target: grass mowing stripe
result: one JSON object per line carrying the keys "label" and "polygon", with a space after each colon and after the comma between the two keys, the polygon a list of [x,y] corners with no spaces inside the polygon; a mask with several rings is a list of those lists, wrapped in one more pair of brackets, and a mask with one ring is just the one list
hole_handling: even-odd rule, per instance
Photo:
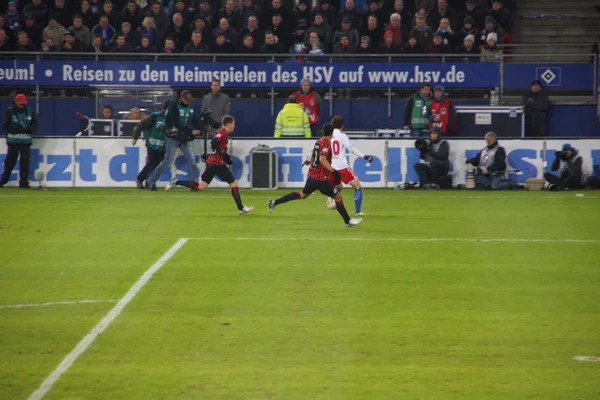
{"label": "grass mowing stripe", "polygon": [[0,309],[13,308],[30,308],[50,306],[57,305],[64,305],[87,304],[103,303],[112,302],[116,302],[117,300],[110,299],[108,300],[89,300],[85,300],[77,301],[62,301],[42,303],[24,304],[0,305]]}
{"label": "grass mowing stripe", "polygon": [[76,346],[63,360],[51,374],[41,383],[40,387],[29,396],[28,400],[38,400],[44,397],[60,377],[64,373],[68,370],[77,359],[90,345],[114,320],[143,287],[162,266],[175,255],[175,253],[189,240],[185,238],[181,238],[155,263],[149,268],[119,301],[115,306]]}

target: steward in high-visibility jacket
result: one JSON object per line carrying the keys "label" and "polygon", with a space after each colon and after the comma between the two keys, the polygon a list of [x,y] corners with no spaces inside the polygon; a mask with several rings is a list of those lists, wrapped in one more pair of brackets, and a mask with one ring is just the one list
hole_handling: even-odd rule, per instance
{"label": "steward in high-visibility jacket", "polygon": [[304,137],[311,138],[311,132],[308,115],[307,115],[302,107],[298,104],[295,96],[291,95],[288,99],[288,102],[279,113],[276,120],[274,138],[285,137]]}

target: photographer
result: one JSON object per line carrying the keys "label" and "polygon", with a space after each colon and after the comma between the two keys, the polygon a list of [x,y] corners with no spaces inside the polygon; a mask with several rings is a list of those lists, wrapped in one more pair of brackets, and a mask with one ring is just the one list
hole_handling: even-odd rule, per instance
{"label": "photographer", "polygon": [[165,135],[163,130],[164,126],[164,115],[171,101],[167,101],[160,112],[155,112],[140,121],[136,126],[133,134],[132,145],[136,145],[141,133],[144,132],[144,138],[146,143],[147,153],[147,162],[136,178],[136,182],[137,188],[144,189],[144,183],[150,172],[156,168],[164,159],[166,149],[165,142]]}
{"label": "photographer", "polygon": [[495,132],[491,131],[485,135],[487,146],[473,158],[465,160],[467,164],[471,164],[476,167],[479,167],[475,176],[476,189],[506,190],[513,188],[513,184],[505,178],[506,164],[506,152],[504,148],[500,146],[497,140],[497,136]]}
{"label": "photographer", "polygon": [[23,94],[18,94],[15,98],[14,104],[6,110],[5,114],[4,127],[7,133],[6,139],[8,148],[6,157],[4,161],[4,167],[2,175],[0,179],[0,188],[8,183],[13,169],[20,155],[19,188],[29,188],[29,182],[30,150],[32,143],[32,135],[37,129],[38,124],[35,115],[32,110],[27,104],[27,97]]}
{"label": "photographer", "polygon": [[200,121],[195,116],[192,104],[193,99],[190,91],[184,90],[181,94],[177,102],[170,102],[164,116],[165,123],[164,130],[166,138],[166,146],[165,157],[161,163],[153,170],[147,180],[148,185],[152,191],[156,191],[156,183],[162,173],[169,169],[173,163],[175,158],[175,154],[178,148],[182,151],[188,165],[189,175],[192,180],[196,180],[198,173],[191,144],[195,137],[201,133],[202,126]]}
{"label": "photographer", "polygon": [[415,146],[420,152],[420,158],[424,161],[413,165],[419,177],[420,187],[426,189],[439,189],[439,178],[448,174],[450,165],[449,158],[449,143],[441,138],[441,131],[439,127],[433,127],[429,134],[429,139],[420,138],[415,141]]}
{"label": "photographer", "polygon": [[212,111],[213,127],[212,125],[211,135],[215,133],[214,130],[219,128],[221,121],[223,117],[231,114],[231,102],[230,97],[226,94],[221,92],[221,84],[219,80],[215,79],[211,82],[211,93],[209,93],[203,97],[201,108],[201,112]]}
{"label": "photographer", "polygon": [[578,153],[576,149],[569,144],[564,144],[561,151],[556,151],[556,157],[552,164],[551,169],[553,171],[559,171],[559,177],[550,173],[545,173],[544,176],[545,180],[550,184],[550,190],[557,191],[568,189],[580,189],[583,187],[582,182],[582,167],[583,159]]}

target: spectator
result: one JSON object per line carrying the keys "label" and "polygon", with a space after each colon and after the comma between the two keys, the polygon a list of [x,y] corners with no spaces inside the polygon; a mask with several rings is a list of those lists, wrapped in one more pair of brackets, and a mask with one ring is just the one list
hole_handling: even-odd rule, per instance
{"label": "spectator", "polygon": [[111,47],[110,52],[113,53],[130,53],[133,51],[131,47],[126,41],[126,37],[123,33],[119,33],[116,37],[114,45]]}
{"label": "spectator", "polygon": [[90,8],[90,9],[94,14],[99,15],[102,13],[102,7],[101,0],[89,0]]}
{"label": "spectator", "polygon": [[20,31],[18,34],[18,40],[17,44],[15,48],[15,51],[22,52],[29,52],[36,51],[37,49],[34,45],[30,43],[30,40],[27,33],[24,31]]}
{"label": "spectator", "polygon": [[197,30],[201,32],[202,33],[203,43],[210,47],[210,45],[213,41],[213,37],[210,28],[209,28],[204,20],[200,18],[196,18],[193,25],[193,30]]}
{"label": "spectator", "polygon": [[462,29],[457,33],[457,42],[464,42],[465,37],[470,35],[475,38],[479,37],[479,32],[475,25],[475,21],[471,16],[467,16],[463,21]]}
{"label": "spectator", "polygon": [[189,26],[194,18],[194,16],[187,8],[184,0],[176,0],[175,2],[175,6],[173,10],[173,14],[178,13],[182,16],[184,25]]}
{"label": "spectator", "polygon": [[452,101],[444,92],[444,88],[440,86],[436,86],[433,92],[434,94],[431,102],[430,129],[439,128],[440,133],[444,134],[454,130],[454,126],[456,119],[456,110]]}
{"label": "spectator", "polygon": [[305,78],[301,82],[300,90],[293,93],[298,103],[304,110],[308,117],[311,131],[313,137],[319,136],[318,133],[317,126],[320,121],[321,99],[320,95],[312,88],[310,79]]}
{"label": "spectator", "polygon": [[311,32],[308,36],[308,43],[305,43],[304,50],[308,54],[313,47],[312,44],[314,42],[319,42],[320,48],[323,49],[322,45],[320,41],[319,37],[316,32]]}
{"label": "spectator", "polygon": [[285,54],[286,52],[285,48],[281,44],[276,42],[275,35],[270,31],[265,32],[265,44],[261,48],[261,53],[268,54]]}
{"label": "spectator", "polygon": [[258,20],[256,16],[250,16],[248,19],[248,25],[241,29],[239,36],[243,38],[248,34],[252,35],[253,39],[253,43],[259,50],[264,42],[264,31],[258,27]]}
{"label": "spectator", "polygon": [[185,25],[182,15],[179,13],[175,13],[172,18],[172,22],[167,31],[166,36],[172,38],[178,51],[182,50],[185,45],[188,41],[191,35],[191,30],[189,26]]}
{"label": "spectator", "polygon": [[[50,47],[50,51],[54,52],[59,50],[57,49],[59,49],[56,43],[53,38],[47,38],[45,42],[43,43]],[[59,43],[61,43],[60,41]]]}
{"label": "spectator", "polygon": [[235,9],[235,5],[234,0],[226,0],[224,8],[220,10],[217,14],[217,20],[226,19],[229,23],[229,24],[235,31],[239,31],[241,28],[243,23],[241,14]]}
{"label": "spectator", "polygon": [[[6,18],[2,15],[0,15],[0,29],[4,30],[4,31],[9,42],[13,43],[12,44],[16,43],[17,37],[15,31],[9,27],[6,23]],[[33,20],[30,16],[25,16],[25,19],[29,18]],[[40,42],[41,40],[41,29],[40,31]]]}
{"label": "spectator", "polygon": [[264,24],[269,24],[272,20],[274,15],[277,14],[281,15],[284,25],[291,25],[292,18],[291,17],[291,13],[286,10],[282,5],[282,0],[272,0],[271,6],[263,9],[261,18],[260,22]]}
{"label": "spectator", "polygon": [[549,99],[546,93],[542,89],[542,85],[540,81],[537,80],[532,82],[530,92],[522,97],[521,104],[525,109],[525,135],[528,137],[546,137],[547,114],[549,103]]}
{"label": "spectator", "polygon": [[380,27],[377,21],[377,16],[371,15],[368,19],[361,33],[362,37],[369,37],[370,48],[372,52],[376,52],[382,42],[384,33]]}
{"label": "spectator", "polygon": [[171,37],[167,37],[164,42],[164,47],[161,51],[161,53],[168,55],[170,54],[174,54],[179,52],[176,47],[175,43],[175,39]]}
{"label": "spectator", "polygon": [[547,172],[544,174],[544,178],[550,185],[549,187],[551,191],[561,191],[567,189],[581,189],[583,186],[583,175],[582,168],[583,160],[576,149],[567,143],[562,146],[562,151],[557,151],[555,160],[552,162],[551,169],[553,171],[559,171],[559,176]]}
{"label": "spectator", "polygon": [[[350,16],[347,16],[342,20],[341,29],[334,33],[334,38],[332,44],[335,49],[335,46],[339,41],[343,35],[347,36],[350,42],[350,46],[356,49],[360,41],[360,36],[358,30],[353,27],[352,24],[353,21]],[[347,0],[352,2],[354,0]]]}
{"label": "spectator", "polygon": [[[476,0],[467,0],[465,7],[459,14],[459,25],[463,26],[467,17],[471,17],[473,21],[472,26],[477,29],[482,29],[484,24],[483,20],[484,16],[482,11],[477,8]],[[477,37],[476,35],[473,36]]]}
{"label": "spectator", "polygon": [[153,44],[161,43],[164,37],[169,26],[169,21],[167,16],[163,10],[162,6],[158,0],[156,0],[151,6],[148,16],[153,18],[156,31],[156,38],[151,39]]}
{"label": "spectator", "polygon": [[51,46],[47,43],[43,43],[41,46],[41,47],[40,51],[44,53],[52,52],[53,50]]}
{"label": "spectator", "polygon": [[292,43],[292,36],[287,26],[283,25],[283,21],[281,15],[275,14],[272,18],[272,25],[268,28],[277,38],[277,40],[286,51],[291,47]]}
{"label": "spectator", "polygon": [[[407,44],[403,47],[402,52],[404,54],[416,55],[420,55],[424,54],[425,50],[422,46],[418,44],[416,37],[412,34],[409,34],[409,39]],[[418,57],[412,57],[405,60],[410,60],[417,61],[421,59]]]}
{"label": "spectator", "polygon": [[514,24],[512,12],[508,9],[502,6],[502,0],[492,0],[492,8],[487,12],[487,16],[492,16],[499,25],[505,33],[510,33]]}
{"label": "spectator", "polygon": [[209,51],[208,47],[202,43],[202,31],[194,31],[191,36],[191,40],[184,48],[183,53],[193,53],[197,54],[202,53],[208,53]]}
{"label": "spectator", "polygon": [[412,29],[410,25],[412,20],[412,16],[409,10],[405,7],[404,0],[395,0],[393,3],[393,9],[383,15],[381,15],[386,17],[394,13],[399,14],[401,18],[402,25],[406,26],[408,30]]}
{"label": "spectator", "polygon": [[438,27],[440,24],[442,18],[448,18],[451,27],[454,31],[458,30],[458,15],[455,10],[448,6],[447,0],[438,0],[438,6],[429,13],[427,22],[430,27]]}
{"label": "spectator", "polygon": [[138,30],[138,34],[142,37],[147,35],[150,44],[154,44],[157,40],[157,35],[158,37],[157,31],[153,17],[145,17],[143,21],[142,25]]}
{"label": "spectator", "polygon": [[308,30],[310,26],[311,16],[310,10],[308,9],[307,0],[300,0],[297,7],[293,10],[293,24],[294,38],[293,43],[303,43],[305,35]]}
{"label": "spectator", "polygon": [[338,43],[336,43],[333,50],[334,54],[355,54],[356,52],[356,47],[351,43],[349,39],[349,35],[346,33],[342,33],[341,35]]}
{"label": "spectator", "polygon": [[6,23],[11,29],[16,30],[20,29],[21,21],[21,15],[17,7],[17,3],[14,1],[9,1],[7,8],[7,12],[5,17],[6,19]]}
{"label": "spectator", "polygon": [[421,9],[418,9],[414,16],[411,25],[413,29],[417,24],[417,18],[421,17],[425,19],[426,22],[427,17],[427,13],[425,9],[423,8],[419,8]]}
{"label": "spectator", "polygon": [[48,7],[44,4],[42,4],[42,0],[31,0],[31,3],[24,6],[23,11],[23,15],[28,15],[33,17],[37,25],[45,25],[48,19]]}
{"label": "spectator", "polygon": [[489,33],[496,33],[497,39],[498,44],[504,44],[504,32],[496,23],[494,17],[489,16],[485,18],[485,23],[484,28],[479,37],[479,41],[478,43],[480,47],[485,46]]}
{"label": "spectator", "polygon": [[321,43],[318,39],[313,41],[310,44],[311,48],[309,52],[307,53],[310,55],[320,56],[325,55],[322,44]]}
{"label": "spectator", "polygon": [[30,15],[25,15],[25,24],[23,28],[20,32],[25,32],[30,40],[31,44],[35,46],[40,46],[42,41],[42,34],[43,30],[39,25],[35,23],[35,19]]}
{"label": "spectator", "polygon": [[486,62],[497,62],[500,56],[502,56],[502,51],[497,47],[498,35],[493,32],[488,34],[486,43],[481,53],[482,53],[481,61]]}
{"label": "spectator", "polygon": [[439,34],[442,38],[443,44],[447,46],[450,49],[454,49],[456,41],[456,36],[455,32],[451,28],[449,20],[447,18],[443,18],[440,22],[440,26],[435,33]]}
{"label": "spectator", "polygon": [[231,101],[229,96],[221,91],[221,82],[217,79],[213,79],[210,88],[211,92],[207,94],[203,97],[201,108],[201,112],[204,112],[208,110],[212,111],[211,117],[214,122],[213,128],[219,128],[223,117],[231,114]]}
{"label": "spectator", "polygon": [[314,17],[314,22],[312,26],[307,30],[305,37],[305,43],[307,46],[310,42],[309,38],[311,33],[314,32],[318,35],[319,41],[324,44],[331,32],[330,28],[325,22],[322,13],[317,13]]}
{"label": "spectator", "polygon": [[120,27],[122,22],[122,14],[119,13],[114,10],[113,4],[111,0],[105,0],[103,4],[102,13],[107,16],[109,20],[109,24],[113,27]]}
{"label": "spectator", "polygon": [[402,46],[408,35],[408,31],[401,23],[401,18],[399,14],[395,13],[390,16],[390,22],[387,28],[387,31],[391,31],[394,36],[394,45]]}
{"label": "spectator", "polygon": [[452,52],[451,51],[450,47],[446,44],[444,42],[442,34],[438,32],[435,32],[433,38],[433,44],[429,47],[428,52],[428,53],[433,54],[449,54]]}
{"label": "spectator", "polygon": [[425,23],[425,18],[422,16],[418,16],[416,20],[416,26],[411,30],[411,34],[415,36],[416,39],[419,46],[423,48],[428,48],[432,45],[433,39],[433,33],[431,29]]}
{"label": "spectator", "polygon": [[102,15],[99,20],[99,24],[95,26],[92,30],[92,36],[99,36],[102,38],[104,46],[110,48],[114,39],[116,32],[114,28],[109,24],[109,20],[106,15]]}
{"label": "spectator", "polygon": [[217,25],[215,17],[215,13],[212,11],[210,3],[206,0],[201,0],[200,7],[196,14],[195,18],[202,18],[206,23],[211,30]]}
{"label": "spectator", "polygon": [[114,119],[114,110],[112,106],[110,105],[105,105],[102,110],[102,118],[100,119]]}
{"label": "spectator", "polygon": [[68,26],[72,21],[73,15],[73,11],[69,8],[65,6],[65,0],[55,0],[55,5],[52,10],[52,14],[56,16],[58,24],[64,27]]}
{"label": "spectator", "polygon": [[92,39],[91,43],[85,48],[84,49],[85,52],[89,52],[100,53],[108,52],[109,48],[105,45],[101,37],[99,36],[94,36]]}
{"label": "spectator", "polygon": [[234,52],[234,48],[232,42],[228,41],[224,32],[220,30],[215,33],[215,42],[212,47],[211,50],[212,53],[221,54],[230,54]]}
{"label": "spectator", "polygon": [[123,120],[129,120],[140,121],[148,117],[144,114],[138,106],[134,106],[129,113],[126,114],[123,118]]}
{"label": "spectator", "polygon": [[65,52],[82,52],[84,47],[82,43],[76,36],[75,32],[67,30],[64,35],[64,41],[60,51]]}
{"label": "spectator", "polygon": [[480,55],[480,48],[476,47],[474,43],[475,39],[473,35],[467,35],[463,41],[463,45],[459,47],[456,52],[458,54],[468,56],[474,56],[472,57],[464,57],[458,58],[458,61],[469,62],[479,62],[481,58],[477,57],[473,57]]}
{"label": "spectator", "polygon": [[357,50],[358,55],[359,54],[371,54],[375,53],[375,50],[371,47],[370,43],[370,39],[369,36],[362,36],[361,39],[360,44]]}
{"label": "spectator", "polygon": [[[261,15],[261,11],[258,5],[253,4],[252,0],[243,0],[242,5],[238,10],[241,16],[242,23],[240,28],[248,25],[248,21],[251,16],[257,17]],[[254,43],[256,44],[256,38],[253,34]]]}
{"label": "spectator", "polygon": [[371,16],[375,17],[378,23],[378,27],[383,30],[384,26],[384,21],[388,18],[385,18],[385,13],[379,6],[378,0],[368,0],[368,6],[367,10],[363,15],[361,26],[363,30],[367,28],[368,21]]}
{"label": "spectator", "polygon": [[320,13],[321,14],[325,24],[326,25],[333,29],[337,27],[338,21],[338,9],[330,5],[330,0],[321,0],[319,6],[314,8],[311,13],[314,21],[316,14]]}
{"label": "spectator", "polygon": [[154,45],[148,36],[142,36],[141,43],[141,45],[136,48],[135,51],[137,53],[156,53],[157,51]]}
{"label": "spectator", "polygon": [[74,33],[76,37],[83,47],[88,46],[91,42],[91,32],[89,28],[83,23],[83,19],[80,15],[76,15],[73,19],[73,24],[67,30]]}
{"label": "spectator", "polygon": [[97,23],[98,19],[98,15],[91,10],[89,0],[81,0],[80,7],[79,11],[77,13],[82,19],[83,25],[87,27],[90,31]]}
{"label": "spectator", "polygon": [[431,102],[432,98],[431,93],[431,83],[423,83],[418,91],[411,96],[405,107],[404,120],[405,125],[404,128],[406,130],[410,129],[412,137],[420,137],[425,133],[429,125],[429,119],[431,112]]}
{"label": "spectator", "polygon": [[223,32],[225,35],[227,42],[231,42],[235,39],[236,35],[236,30],[231,27],[228,20],[226,18],[222,18],[219,22],[219,27],[212,32],[215,34],[219,31]]}
{"label": "spectator", "polygon": [[49,16],[48,27],[44,28],[42,38],[44,41],[49,38],[53,39],[55,43],[62,43],[66,29],[62,25],[58,24],[56,15]]}
{"label": "spectator", "polygon": [[[418,11],[417,12],[421,9],[424,9],[425,13],[424,15],[426,15],[429,11],[433,9],[436,4],[436,0],[415,0],[414,9]],[[486,1],[488,0],[484,0],[482,1]]]}
{"label": "spectator", "polygon": [[[346,0],[345,7],[344,9],[340,10],[339,15],[338,21],[349,20],[353,28],[357,29],[361,28],[362,19],[360,10],[355,7],[355,0]],[[358,40],[353,44],[356,46],[358,45]],[[352,38],[350,38],[350,39],[352,43]]]}
{"label": "spectator", "polygon": [[5,51],[12,51],[14,50],[11,42],[10,42],[8,37],[3,29],[0,29],[0,52]]}
{"label": "spectator", "polygon": [[376,54],[400,54],[402,48],[398,44],[394,44],[394,33],[391,31],[386,31],[384,35],[383,42],[379,47]]}
{"label": "spectator", "polygon": [[254,45],[254,39],[252,35],[250,34],[246,34],[243,38],[241,44],[239,45],[237,49],[237,53],[246,54],[257,54],[259,53],[259,49]]}
{"label": "spectator", "polygon": [[129,0],[127,6],[123,11],[121,20],[130,24],[132,31],[136,31],[140,28],[143,18],[143,14],[141,10],[136,3],[135,0]]}
{"label": "spectator", "polygon": [[129,22],[124,22],[121,27],[121,32],[125,37],[126,42],[132,50],[137,47],[140,43],[141,39],[141,35],[139,34],[137,30],[133,30]]}

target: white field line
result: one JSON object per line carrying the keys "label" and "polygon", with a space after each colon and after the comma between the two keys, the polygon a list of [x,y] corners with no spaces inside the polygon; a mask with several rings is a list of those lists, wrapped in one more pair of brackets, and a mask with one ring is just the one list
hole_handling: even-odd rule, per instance
{"label": "white field line", "polygon": [[41,384],[28,398],[30,400],[38,400],[43,398],[53,386],[63,373],[67,371],[77,359],[92,343],[115,319],[159,269],[174,256],[177,251],[189,240],[185,238],[181,238],[155,263],[150,267],[108,313],[103,318],[75,347],[50,374],[45,379]]}
{"label": "white field line", "polygon": [[17,308],[30,308],[51,306],[58,305],[67,305],[84,304],[107,303],[113,303],[118,300],[91,300],[69,301],[62,301],[42,303],[21,304],[5,305],[0,305],[0,309]]}
{"label": "white field line", "polygon": [[478,238],[359,238],[355,237],[343,238],[326,238],[328,239],[306,237],[300,238],[274,237],[276,238],[266,237],[233,237],[199,237],[197,238],[187,238],[190,240],[213,241],[219,240],[248,241],[328,241],[375,242],[482,242],[527,243],[600,243],[600,239],[596,240],[576,239],[535,239],[503,238],[480,239]]}

